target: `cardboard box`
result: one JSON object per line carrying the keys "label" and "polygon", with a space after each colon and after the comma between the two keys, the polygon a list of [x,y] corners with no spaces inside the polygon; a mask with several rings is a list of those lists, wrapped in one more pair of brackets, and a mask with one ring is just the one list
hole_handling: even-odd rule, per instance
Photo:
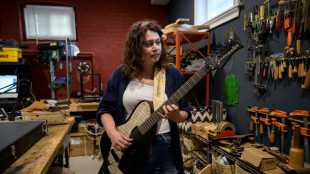
{"label": "cardboard box", "polygon": [[235,166],[233,165],[226,165],[222,164],[217,160],[219,155],[218,154],[216,151],[214,154],[213,152],[212,159],[212,171],[218,174],[234,174],[235,172]]}
{"label": "cardboard box", "polygon": [[186,138],[184,135],[183,139],[183,143],[185,148],[189,151],[199,150],[203,148],[202,147],[206,146],[205,145],[204,143],[194,138]]}
{"label": "cardboard box", "polygon": [[235,174],[252,174],[246,171],[242,168],[236,163],[235,164]]}
{"label": "cardboard box", "polygon": [[82,122],[78,123],[78,132],[81,133],[86,133],[85,129],[86,123],[85,122]]}
{"label": "cardboard box", "polygon": [[0,47],[0,62],[18,62],[18,58],[21,58],[22,56],[22,52],[20,48],[12,48]]}
{"label": "cardboard box", "polygon": [[93,136],[89,136],[89,138],[86,133],[71,133],[70,136],[71,149],[70,156],[74,157],[75,156],[93,155],[95,153],[94,146],[94,140],[90,138],[93,138]]}
{"label": "cardboard box", "polygon": [[212,172],[212,166],[213,165],[209,164],[203,168],[198,174],[211,174]]}
{"label": "cardboard box", "polygon": [[47,121],[47,125],[61,124],[65,124],[68,123],[70,114],[70,110],[68,109],[64,110],[64,109],[58,111],[52,112],[45,111],[35,112],[31,112],[34,108],[38,108],[41,109],[46,108],[49,106],[45,104],[37,101],[35,102],[26,108],[22,109],[21,111],[23,120],[45,120]]}
{"label": "cardboard box", "polygon": [[256,148],[245,148],[242,154],[241,159],[242,159],[252,164],[260,170],[262,171],[274,169],[276,168],[276,158],[268,153]]}

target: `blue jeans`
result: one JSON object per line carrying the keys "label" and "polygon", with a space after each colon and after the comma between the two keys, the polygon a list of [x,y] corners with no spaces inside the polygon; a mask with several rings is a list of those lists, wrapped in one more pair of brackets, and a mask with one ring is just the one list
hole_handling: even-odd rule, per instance
{"label": "blue jeans", "polygon": [[178,172],[176,166],[173,152],[171,144],[171,141],[170,132],[168,133],[160,134],[156,136],[150,148],[149,153],[147,158],[143,163],[143,165],[140,174],[178,174]]}

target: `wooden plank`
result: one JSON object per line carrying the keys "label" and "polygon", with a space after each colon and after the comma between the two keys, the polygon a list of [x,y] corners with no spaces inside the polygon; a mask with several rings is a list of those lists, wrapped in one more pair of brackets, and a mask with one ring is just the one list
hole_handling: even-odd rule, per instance
{"label": "wooden plank", "polygon": [[21,173],[26,174],[31,173],[36,174],[47,173],[48,170],[52,162],[56,156],[65,139],[73,125],[75,121],[75,117],[69,117],[69,124],[53,125],[48,126],[48,130],[47,134],[43,137],[34,145],[22,156],[9,167],[4,173],[8,174],[9,173]]}
{"label": "wooden plank", "polygon": [[93,111],[97,111],[97,109],[99,105],[99,103],[72,103],[70,106],[70,111],[73,112],[84,112]]}

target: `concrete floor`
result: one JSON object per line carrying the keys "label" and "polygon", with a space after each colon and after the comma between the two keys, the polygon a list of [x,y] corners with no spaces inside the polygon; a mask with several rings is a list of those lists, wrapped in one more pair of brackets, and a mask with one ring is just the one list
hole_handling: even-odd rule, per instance
{"label": "concrete floor", "polygon": [[69,159],[70,171],[74,172],[76,174],[97,174],[102,164],[102,159],[98,159],[98,157],[90,156],[78,156],[74,157],[70,157]]}

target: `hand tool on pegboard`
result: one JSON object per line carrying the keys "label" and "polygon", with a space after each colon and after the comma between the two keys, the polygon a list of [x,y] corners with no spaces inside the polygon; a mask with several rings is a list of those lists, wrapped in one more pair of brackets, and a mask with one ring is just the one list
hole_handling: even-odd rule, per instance
{"label": "hand tool on pegboard", "polygon": [[255,93],[259,96],[263,95],[267,90],[267,86],[263,84],[258,84],[258,79],[260,75],[261,77],[261,83],[263,79],[263,72],[260,72],[260,63],[265,55],[265,49],[264,45],[259,45],[255,48],[258,48],[258,56],[256,58],[255,76],[254,83],[254,93]]}
{"label": "hand tool on pegboard", "polygon": [[303,119],[303,127],[300,128],[300,131],[301,133],[304,137],[305,156],[305,160],[308,164],[309,162],[309,141],[310,131],[308,123],[310,115],[309,116],[309,111],[301,110],[296,110],[288,114],[292,117],[302,117]]}
{"label": "hand tool on pegboard", "polygon": [[303,73],[304,69],[304,65],[303,60],[300,60],[301,44],[301,40],[298,39],[296,42],[296,48],[298,63],[298,78],[301,78],[302,77],[304,72]]}
{"label": "hand tool on pegboard", "polygon": [[308,15],[309,5],[309,1],[307,0],[302,0],[302,6],[303,4],[302,9],[303,19],[304,23],[303,28],[303,32],[305,35],[307,31],[308,21]]}
{"label": "hand tool on pegboard", "polygon": [[288,130],[287,125],[285,125],[285,118],[287,118],[287,113],[283,111],[277,110],[270,112],[270,115],[279,117],[281,118],[281,122],[276,122],[278,121],[273,120],[272,124],[273,124],[278,127],[281,132],[281,145],[280,150],[281,148],[281,153],[284,153],[284,148],[285,132],[289,131]]}
{"label": "hand tool on pegboard", "polygon": [[294,17],[292,19],[292,33],[295,34],[297,29],[297,25],[296,27],[297,23],[297,12],[298,10],[297,5],[298,7],[298,3],[296,0],[294,3],[294,8],[293,12],[294,10],[293,15]]}
{"label": "hand tool on pegboard", "polygon": [[272,60],[270,64],[271,68],[272,66],[273,74],[272,72],[274,80],[277,80],[278,79],[279,71],[277,63],[277,60],[278,56],[276,55],[271,55],[270,58],[271,56]]}
{"label": "hand tool on pegboard", "polygon": [[290,49],[287,45],[285,48],[288,61],[289,65],[288,72],[288,77],[290,80],[293,76],[292,72],[293,68],[293,61],[290,53]]}
{"label": "hand tool on pegboard", "polygon": [[247,27],[246,14],[247,13],[244,13],[244,29],[245,31]]}
{"label": "hand tool on pegboard", "polygon": [[258,7],[257,5],[253,7],[254,19],[253,31],[254,30],[253,32],[254,34],[254,39],[257,43],[259,41],[258,36],[259,21]]}
{"label": "hand tool on pegboard", "polygon": [[294,75],[298,73],[298,67],[297,69],[298,64],[297,66],[297,60],[294,54],[294,50],[296,49],[292,48],[289,48],[290,52],[290,56],[294,58],[293,62],[292,60],[293,64],[293,68],[292,73]]}
{"label": "hand tool on pegboard", "polygon": [[266,4],[267,4],[267,17],[266,24],[268,27],[266,28],[269,28],[269,32],[272,33],[273,19],[271,19],[271,15],[270,12],[271,14],[270,9],[270,1],[272,0],[267,0],[263,3]]}
{"label": "hand tool on pegboard", "polygon": [[309,58],[310,54],[310,50],[306,50],[305,59],[306,59],[305,64],[305,66],[303,76],[304,76],[303,79],[302,83],[301,88],[308,89],[309,89],[310,81],[310,65],[309,65],[310,63]]}
{"label": "hand tool on pegboard", "polygon": [[307,74],[307,70],[308,58],[304,56],[308,55],[307,54],[308,50],[307,49],[305,55],[302,56],[304,66],[303,67],[303,72],[302,70],[303,73],[301,75],[302,80],[301,81],[301,88],[305,89],[305,79]]}
{"label": "hand tool on pegboard", "polygon": [[281,0],[279,3],[279,8],[276,12],[278,17],[276,19],[276,27],[275,31],[279,33],[280,31],[281,26],[283,22],[284,14],[283,9],[282,11],[281,6],[284,4],[280,4]]}
{"label": "hand tool on pegboard", "polygon": [[[289,12],[291,9],[290,10],[290,5],[285,5],[284,16],[284,29],[286,30],[290,29],[291,25],[290,24],[290,20],[291,16]],[[280,1],[279,4],[280,6],[280,3],[283,1]]]}

